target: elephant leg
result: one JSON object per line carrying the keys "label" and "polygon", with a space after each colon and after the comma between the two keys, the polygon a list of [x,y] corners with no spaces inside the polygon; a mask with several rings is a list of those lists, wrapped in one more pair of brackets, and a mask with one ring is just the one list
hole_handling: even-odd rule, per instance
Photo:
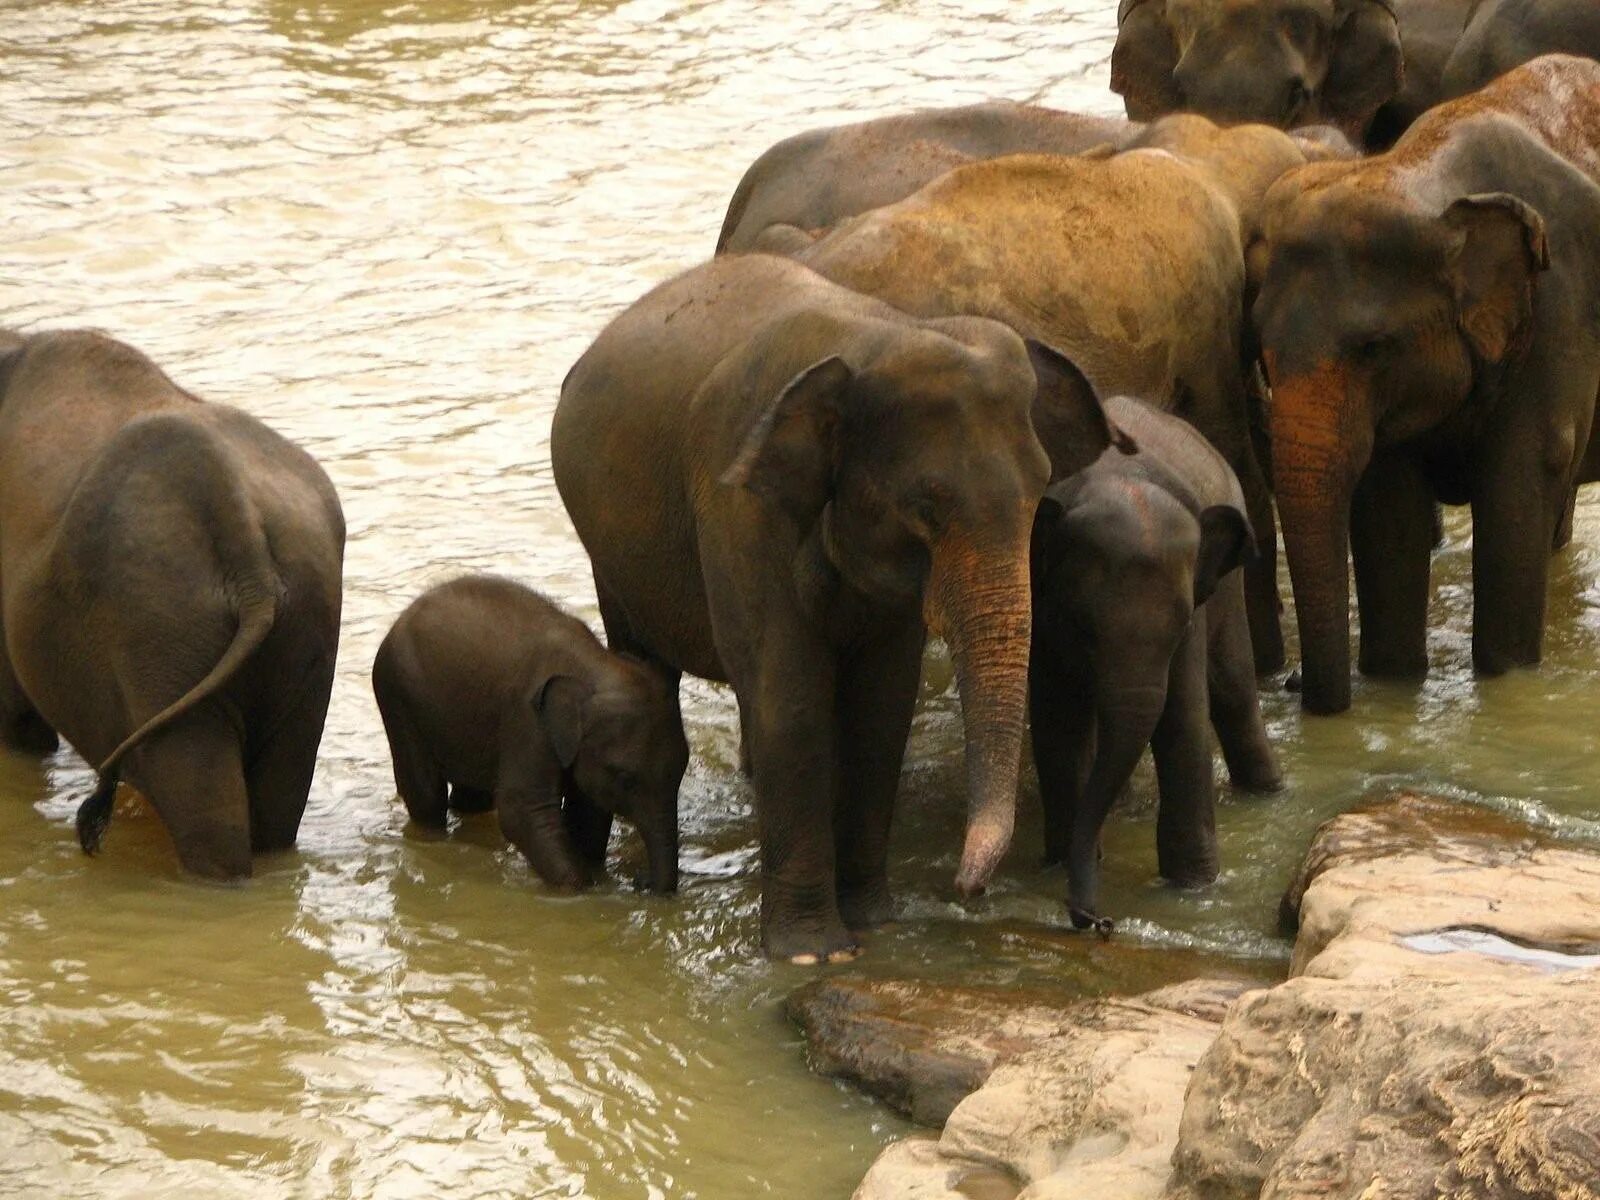
{"label": "elephant leg", "polygon": [[1284,666],[1286,658],[1282,628],[1282,606],[1277,580],[1278,542],[1275,513],[1270,489],[1258,463],[1252,454],[1240,478],[1248,515],[1256,538],[1258,557],[1242,569],[1248,622],[1255,671],[1261,675],[1272,674]]}
{"label": "elephant leg", "polygon": [[296,699],[286,716],[274,726],[261,748],[253,750],[246,771],[246,784],[250,802],[251,844],[256,851],[280,850],[293,846],[306,807],[324,727],[333,678],[332,660],[319,675]]}
{"label": "elephant leg", "polygon": [[412,820],[421,825],[442,829],[447,823],[448,801],[448,782],[442,765],[426,746],[411,714],[408,701],[398,688],[391,685],[374,688],[391,754],[396,789]]}
{"label": "elephant leg", "polygon": [[496,805],[492,790],[468,787],[458,784],[452,784],[449,789],[448,808],[462,814],[475,815],[492,811]]}
{"label": "elephant leg", "polygon": [[1082,795],[1094,749],[1093,705],[1094,681],[1085,664],[1075,664],[1077,671],[1055,659],[1051,648],[1035,639],[1029,663],[1030,733],[1039,785],[1044,827],[1044,864],[1066,865],[1070,852],[1074,814],[1082,802]]}
{"label": "elephant leg", "polygon": [[574,780],[568,779],[562,806],[562,819],[575,850],[596,876],[603,873],[606,856],[613,824],[613,814],[599,807],[580,790]]}
{"label": "elephant leg", "polygon": [[837,682],[839,782],[834,815],[834,831],[838,905],[842,918],[849,929],[866,929],[892,918],[892,899],[888,883],[887,860],[893,808],[916,699],[926,634],[920,620],[912,620],[873,644],[859,648],[842,662]]}
{"label": "elephant leg", "polygon": [[206,879],[233,880],[250,877],[252,837],[250,805],[237,726],[215,702],[207,702],[150,735],[130,754],[128,778],[152,804],[172,839],[184,871]]}
{"label": "elephant leg", "polygon": [[838,776],[835,669],[832,651],[795,630],[773,629],[770,621],[761,659],[743,681],[735,679],[749,722],[747,734],[755,787],[762,865],[761,923],[763,946],[769,955],[802,963],[848,957],[859,948],[840,916],[835,879],[834,811]]}
{"label": "elephant leg", "polygon": [[1577,490],[1575,486],[1570,491],[1561,517],[1558,522],[1553,544],[1553,551],[1558,552],[1566,548],[1573,539]]}
{"label": "elephant leg", "polygon": [[1237,571],[1224,578],[1194,620],[1204,623],[1207,645],[1207,680],[1210,716],[1234,786],[1248,791],[1271,792],[1282,786],[1281,770],[1260,713],[1257,683],[1253,666],[1242,581]]}
{"label": "elephant leg", "polygon": [[524,856],[536,873],[550,886],[561,889],[580,889],[590,881],[589,866],[573,843],[563,812],[563,773],[532,705],[514,704],[503,721],[499,749],[499,764],[495,790],[495,804],[502,833]]}
{"label": "elephant leg", "polygon": [[1518,429],[1496,440],[1479,472],[1471,502],[1473,525],[1473,662],[1479,674],[1492,675],[1538,662],[1542,653],[1550,547],[1573,485],[1566,470],[1556,470],[1539,437]]}
{"label": "elephant leg", "polygon": [[1203,621],[1193,624],[1172,658],[1166,702],[1151,741],[1158,781],[1159,799],[1157,830],[1158,867],[1162,877],[1182,886],[1197,886],[1212,882],[1218,874],[1212,746],[1208,722],[1207,643]]}
{"label": "elephant leg", "polygon": [[1416,465],[1401,455],[1380,453],[1372,460],[1356,486],[1351,504],[1350,537],[1360,620],[1359,668],[1363,674],[1376,678],[1413,679],[1425,675],[1428,668],[1426,632],[1431,552],[1434,544],[1434,493]]}
{"label": "elephant leg", "polygon": [[[0,648],[0,740],[9,748],[26,753],[41,755],[52,753],[59,748],[60,740],[56,732],[35,709],[32,702],[23,691],[15,675],[9,655]],[[3,647],[3,630],[0,630],[0,647]]]}

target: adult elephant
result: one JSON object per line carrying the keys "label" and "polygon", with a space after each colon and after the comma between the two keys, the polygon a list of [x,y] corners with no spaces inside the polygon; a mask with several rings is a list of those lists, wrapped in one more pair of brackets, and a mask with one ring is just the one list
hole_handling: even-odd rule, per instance
{"label": "adult elephant", "polygon": [[837,286],[790,260],[753,253],[719,258],[655,289],[611,322],[567,376],[554,417],[551,446],[556,485],[592,562],[600,608],[612,649],[734,686],[753,771],[762,854],[762,941],[769,954],[806,962],[853,953],[853,933],[890,916],[886,861],[889,826],[928,630],[944,636],[954,659],[966,730],[969,823],[957,886],[967,895],[982,889],[1009,843],[1014,817],[1030,637],[1029,534],[1050,467],[1029,419],[1037,406],[1075,427],[1076,467],[1094,460],[1112,438],[1096,399],[1068,360],[990,320],[920,320]]}
{"label": "adult elephant", "polygon": [[1597,477],[1591,433],[1600,373],[1600,186],[1600,63],[1550,56],[1514,71],[1482,91],[1432,110],[1386,155],[1359,163],[1314,165],[1284,177],[1267,197],[1267,270],[1255,314],[1273,394],[1272,435],[1275,482],[1300,627],[1304,708],[1321,714],[1343,711],[1350,703],[1347,549],[1353,549],[1361,620],[1360,668],[1369,675],[1412,678],[1427,671],[1425,631],[1434,500],[1472,506],[1475,666],[1486,675],[1538,661],[1541,651],[1548,558],[1574,485]]}
{"label": "adult elephant", "polygon": [[99,785],[77,815],[80,841],[92,853],[109,821],[115,787],[124,778],[148,798],[170,833],[182,867],[195,875],[226,880],[250,875],[252,851],[291,846],[306,803],[332,683],[338,636],[344,525],[335,489],[312,458],[241,410],[200,401],[175,385],[141,352],[95,332],[57,332],[0,340],[0,614],[5,652],[0,659],[0,721],[12,738],[42,749],[58,730],[99,771]]}
{"label": "adult elephant", "polygon": [[1122,0],[1118,14],[1119,31],[1111,62],[1112,90],[1123,96],[1129,117],[1147,121],[1173,111],[1193,111],[1223,123],[1260,122],[1285,128],[1326,123],[1338,127],[1354,141],[1391,139],[1413,118],[1437,101],[1439,76],[1464,23],[1470,0],[1193,0]]}
{"label": "adult elephant", "polygon": [[952,168],[966,162],[1022,152],[1069,154],[1123,141],[1139,128],[1121,119],[1083,115],[1007,101],[996,101],[955,107],[926,109],[852,124],[815,129],[781,140],[757,158],[744,174],[731,199],[716,246],[717,253],[763,249],[786,250],[809,233],[830,227],[849,217],[899,200]]}
{"label": "adult elephant", "polygon": [[[1258,668],[1271,671],[1283,662],[1275,573],[1275,529],[1268,486],[1252,447],[1242,348],[1246,280],[1240,229],[1252,227],[1260,197],[1281,172],[1306,162],[1304,149],[1282,132],[1259,125],[1221,130],[1200,117],[1168,118],[1141,135],[1151,147],[1098,157],[1012,156],[959,167],[904,200],[848,221],[800,253],[799,259],[839,283],[924,318],[964,314],[994,318],[1069,355],[1101,395],[1134,394],[1187,419],[1209,439],[1240,476],[1263,554],[1250,569],[1251,631]],[[1048,413],[1040,413],[1039,436],[1054,461],[1058,450]]]}
{"label": "adult elephant", "polygon": [[1442,92],[1451,98],[1476,90],[1506,72],[1541,55],[1560,52],[1600,59],[1600,6],[1592,0],[1479,0],[1443,72]]}

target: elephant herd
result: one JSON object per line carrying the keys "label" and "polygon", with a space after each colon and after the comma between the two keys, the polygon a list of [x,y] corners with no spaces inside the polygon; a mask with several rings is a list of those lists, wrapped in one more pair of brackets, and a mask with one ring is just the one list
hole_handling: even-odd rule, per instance
{"label": "elephant herd", "polygon": [[[506,836],[550,885],[579,888],[601,872],[614,815],[641,831],[653,890],[677,887],[677,795],[689,756],[676,691],[683,672],[732,685],[757,803],[763,948],[798,963],[845,959],[890,912],[890,824],[928,636],[949,646],[962,705],[968,806],[957,891],[981,892],[1012,841],[1023,734],[1029,727],[1045,816],[1045,858],[1068,866],[1072,924],[1109,930],[1096,898],[1100,826],[1147,745],[1156,757],[1159,872],[1180,885],[1215,879],[1213,730],[1235,786],[1270,792],[1282,776],[1259,713],[1256,679],[1285,665],[1276,569],[1280,520],[1300,632],[1302,705],[1322,714],[1350,705],[1348,566],[1355,564],[1362,673],[1411,678],[1426,672],[1426,609],[1440,503],[1472,506],[1475,666],[1488,675],[1540,659],[1549,556],[1570,538],[1575,487],[1600,477],[1594,425],[1600,362],[1600,5],[1577,0],[1122,0],[1111,78],[1132,119],[1095,118],[1001,102],[905,114],[790,137],[759,157],[735,190],[711,260],[655,288],[608,324],[564,379],[550,437],[555,484],[590,559],[607,643],[534,592],[494,576],[459,578],[416,599],[385,638],[372,672],[401,800],[420,824],[494,808]],[[150,798],[188,871],[219,879],[249,875],[252,852],[291,845],[304,809],[330,693],[339,627],[344,525],[335,491],[311,458],[240,411],[196,400],[135,350],[95,333],[0,334],[0,733],[11,747],[44,753],[64,737],[99,770],[77,820],[84,849],[98,848],[121,780]]]}

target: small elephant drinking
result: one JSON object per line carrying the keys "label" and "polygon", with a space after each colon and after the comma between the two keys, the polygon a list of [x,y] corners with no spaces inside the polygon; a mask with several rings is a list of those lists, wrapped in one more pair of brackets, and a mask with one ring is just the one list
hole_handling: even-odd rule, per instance
{"label": "small elephant drinking", "polygon": [[467,576],[435,587],[414,601],[400,616],[377,651],[372,682],[391,749],[397,789],[414,821],[443,827],[449,808],[466,813],[497,808],[501,829],[547,883],[562,888],[584,887],[602,868],[614,814],[636,825],[648,849],[650,890],[669,893],[677,887],[677,794],[689,758],[673,687],[651,666],[607,650],[585,624],[523,585],[494,576]]}
{"label": "small elephant drinking", "polygon": [[1107,415],[1138,444],[1137,454],[1111,453],[1047,490],[1036,521],[1032,551],[1035,621],[1030,673],[1033,743],[1045,819],[1046,859],[1070,867],[1070,915],[1075,926],[1109,932],[1112,923],[1097,914],[1098,846],[1103,821],[1148,744],[1153,749],[1159,784],[1158,859],[1161,876],[1185,886],[1208,883],[1217,875],[1212,748],[1207,719],[1215,726],[1234,784],[1252,791],[1275,790],[1281,781],[1279,767],[1260,717],[1240,567],[1254,545],[1238,480],[1221,456],[1186,422],[1134,400],[1118,397],[1106,403]]}

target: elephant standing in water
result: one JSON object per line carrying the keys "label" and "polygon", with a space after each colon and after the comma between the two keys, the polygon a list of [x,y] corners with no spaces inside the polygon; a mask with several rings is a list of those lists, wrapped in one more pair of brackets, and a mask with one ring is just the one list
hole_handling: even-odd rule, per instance
{"label": "elephant standing in water", "polygon": [[1285,176],[1269,193],[1266,216],[1266,272],[1254,314],[1273,391],[1273,474],[1300,626],[1304,707],[1321,714],[1343,711],[1350,703],[1347,553],[1353,550],[1361,623],[1360,670],[1375,677],[1417,677],[1427,670],[1426,629],[1434,501],[1471,505],[1473,521],[1473,663],[1486,675],[1540,660],[1549,559],[1576,484],[1600,477],[1600,449],[1592,438],[1600,364],[1600,62],[1558,56],[1539,59],[1471,95],[1428,112],[1388,154],[1358,163],[1313,165]]}
{"label": "elephant standing in water", "polygon": [[[1140,147],[1101,157],[1018,155],[960,166],[904,200],[847,221],[796,256],[837,283],[924,318],[963,314],[992,318],[1060,350],[1079,366],[1100,395],[1135,394],[1188,419],[1224,455],[1241,480],[1263,554],[1249,569],[1247,591],[1257,668],[1269,672],[1283,663],[1275,569],[1275,537],[1270,492],[1253,446],[1248,402],[1245,328],[1246,270],[1242,243],[1263,193],[1284,171],[1307,162],[1307,150],[1288,135],[1261,125],[1222,130],[1202,118],[1181,115],[1156,123],[1139,136]],[[1048,413],[1040,413],[1039,436],[1054,461],[1058,446]],[[1077,452],[1069,431],[1063,453]]]}
{"label": "elephant standing in water", "polygon": [[1112,89],[1123,97],[1130,118],[1149,121],[1170,112],[1191,111],[1224,123],[1259,122],[1281,127],[1333,124],[1354,141],[1385,145],[1441,97],[1440,78],[1473,0],[1134,0],[1121,0],[1118,36],[1111,61]]}
{"label": "elephant standing in water", "polygon": [[1119,144],[1141,128],[1121,119],[1083,115],[1005,101],[927,109],[852,124],[815,129],[781,140],[761,155],[746,171],[731,199],[716,248],[717,254],[758,249],[787,250],[849,217],[894,202],[962,163],[1017,153],[1076,154],[1098,146]]}
{"label": "elephant standing in water", "polygon": [[965,722],[970,823],[956,886],[966,895],[981,890],[1008,846],[1013,826],[1024,712],[1031,608],[1027,556],[1032,522],[1051,468],[1029,415],[1043,406],[1076,452],[1061,468],[1086,466],[1110,444],[1114,431],[1072,364],[996,322],[973,319],[920,320],[833,284],[790,260],[755,254],[722,257],[656,288],[613,321],[567,375],[553,422],[551,448],[556,484],[590,559],[611,648],[734,686],[753,771],[761,847],[763,944],[770,954],[804,962],[849,955],[857,946],[852,932],[890,917],[886,843],[928,632],[943,636],[953,655]]}
{"label": "elephant standing in water", "polygon": [[1567,53],[1600,59],[1600,5],[1593,0],[1479,0],[1444,70],[1441,90],[1446,97],[1460,96],[1477,89],[1510,70],[1540,56],[1553,53]]}
{"label": "elephant standing in water", "polygon": [[58,332],[0,341],[0,597],[5,653],[0,660],[0,721],[12,741],[44,749],[56,730],[100,772],[100,784],[78,813],[83,848],[97,849],[120,777],[146,795],[171,834],[181,865],[196,875],[227,880],[251,874],[251,852],[292,846],[306,802],[332,684],[339,629],[344,523],[335,490],[314,459],[241,410],[199,401],[176,386],[142,353],[95,332]]}
{"label": "elephant standing in water", "polygon": [[1102,825],[1148,744],[1154,752],[1159,787],[1158,858],[1161,876],[1184,886],[1210,883],[1217,874],[1212,741],[1208,725],[1215,726],[1234,785],[1253,791],[1275,791],[1282,777],[1260,715],[1239,567],[1253,552],[1253,540],[1237,479],[1222,458],[1188,423],[1130,398],[1108,399],[1107,414],[1139,446],[1135,454],[1111,453],[1047,490],[1036,523],[1032,551],[1035,622],[1030,667],[1031,730],[1045,820],[1046,861],[1070,866],[1070,916],[1075,927],[1109,930],[1112,922],[1097,913],[1099,840]]}
{"label": "elephant standing in water", "polygon": [[678,873],[677,799],[688,756],[674,689],[647,665],[607,651],[585,624],[528,588],[502,577],[460,577],[431,589],[410,604],[385,637],[375,658],[371,680],[391,751],[398,793],[413,820],[425,826],[444,827],[449,809],[473,813],[497,808],[501,829],[546,882],[558,888],[581,888],[602,872],[614,814],[637,826],[649,856],[649,886],[658,893],[676,890]]}

